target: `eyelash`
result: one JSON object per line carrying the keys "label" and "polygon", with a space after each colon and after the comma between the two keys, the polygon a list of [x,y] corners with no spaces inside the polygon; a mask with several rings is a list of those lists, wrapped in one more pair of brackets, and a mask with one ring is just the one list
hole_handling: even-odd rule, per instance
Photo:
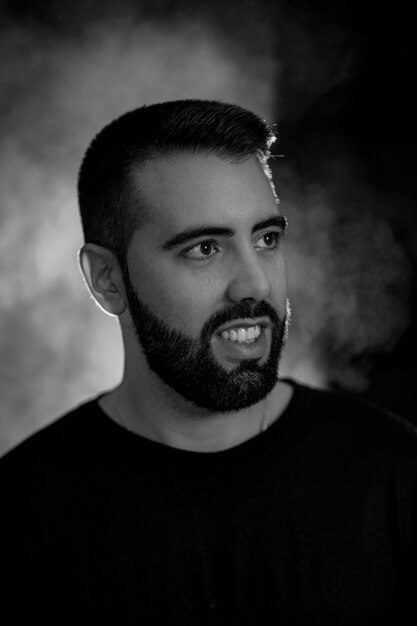
{"label": "eyelash", "polygon": [[[184,250],[181,254],[186,258],[190,259],[194,261],[202,262],[206,262],[214,256],[214,254],[204,255],[200,257],[194,257],[188,255],[192,250],[197,249],[206,244],[209,244],[215,248],[216,254],[219,250],[216,240],[209,239],[200,242]],[[268,251],[275,251],[278,247],[280,242],[283,237],[283,233],[272,231],[263,234],[262,236],[258,238],[257,242],[262,239],[269,236],[273,236],[274,240],[273,245],[259,248],[257,249]]]}
{"label": "eyelash", "polygon": [[190,259],[194,261],[202,261],[204,262],[210,259],[214,254],[207,255],[203,255],[200,258],[189,256],[189,253],[193,250],[197,249],[206,244],[210,244],[212,246],[216,248],[216,252],[218,252],[219,248],[215,240],[205,240],[188,248],[181,253],[184,257]]}

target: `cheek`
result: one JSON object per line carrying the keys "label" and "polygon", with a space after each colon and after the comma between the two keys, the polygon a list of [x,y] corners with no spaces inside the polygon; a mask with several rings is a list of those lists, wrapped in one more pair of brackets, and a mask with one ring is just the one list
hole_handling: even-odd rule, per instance
{"label": "cheek", "polygon": [[184,275],[181,271],[172,266],[168,268],[144,267],[140,275],[136,275],[132,281],[139,298],[160,318],[174,329],[181,331],[193,338],[198,338],[204,324],[216,309],[214,305],[217,297],[213,294],[214,286],[207,281],[203,281],[197,276]]}
{"label": "cheek", "polygon": [[277,265],[269,273],[269,279],[271,287],[271,291],[270,298],[271,302],[279,312],[281,314],[285,314],[286,310],[287,288],[287,283],[284,258],[282,256]]}

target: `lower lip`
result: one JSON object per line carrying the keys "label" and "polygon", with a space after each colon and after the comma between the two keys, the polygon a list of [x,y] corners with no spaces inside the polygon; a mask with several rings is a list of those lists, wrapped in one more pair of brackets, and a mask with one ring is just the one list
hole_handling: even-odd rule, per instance
{"label": "lower lip", "polygon": [[213,348],[223,357],[232,361],[240,361],[248,359],[260,359],[268,353],[270,342],[270,332],[268,328],[261,328],[261,334],[253,342],[245,343],[234,342],[223,338],[219,335],[214,336]]}

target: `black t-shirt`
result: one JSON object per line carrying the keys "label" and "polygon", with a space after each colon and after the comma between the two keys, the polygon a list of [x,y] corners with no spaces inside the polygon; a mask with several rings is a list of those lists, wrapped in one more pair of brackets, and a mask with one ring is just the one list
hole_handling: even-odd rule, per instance
{"label": "black t-shirt", "polygon": [[350,397],[315,390],[291,382],[295,390],[288,408],[266,431],[231,449],[207,454],[176,449],[127,432],[105,415],[95,399],[80,406],[19,445],[0,460],[2,568],[4,577],[0,612],[13,612],[17,618],[58,624],[79,622],[147,625],[176,624],[183,626],[226,625],[332,625],[416,623],[417,615],[413,593],[416,587],[417,438],[410,424]]}

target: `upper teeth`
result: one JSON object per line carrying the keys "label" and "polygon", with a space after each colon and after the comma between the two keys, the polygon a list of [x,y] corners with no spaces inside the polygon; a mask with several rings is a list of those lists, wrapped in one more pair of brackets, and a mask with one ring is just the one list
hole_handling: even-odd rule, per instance
{"label": "upper teeth", "polygon": [[256,325],[246,328],[238,328],[237,330],[233,329],[226,331],[222,331],[221,335],[223,338],[234,342],[251,342],[255,340],[261,333],[260,325]]}

